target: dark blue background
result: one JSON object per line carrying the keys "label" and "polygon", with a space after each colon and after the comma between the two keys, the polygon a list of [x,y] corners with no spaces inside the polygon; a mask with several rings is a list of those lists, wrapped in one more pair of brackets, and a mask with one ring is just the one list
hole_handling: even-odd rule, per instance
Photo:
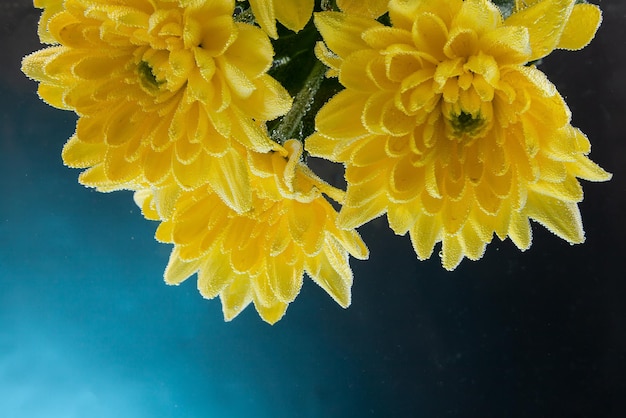
{"label": "dark blue background", "polygon": [[166,287],[161,277],[171,248],[153,240],[156,224],[143,219],[128,193],[99,194],[77,184],[78,171],[63,167],[59,152],[74,130],[75,115],[48,107],[35,96],[36,85],[19,73],[20,57],[37,49],[36,24],[38,15],[26,1],[3,0],[0,10],[0,207],[0,417],[117,417],[549,417],[625,417],[626,289],[626,150],[624,116],[626,97],[626,4],[618,0],[600,2],[605,20],[594,42],[580,53],[556,52],[541,67],[564,95],[573,112],[573,123],[589,136],[593,145],[592,159],[615,174],[611,183],[584,183],[585,199],[581,206],[588,242],[572,247],[535,224],[532,249],[522,254],[508,241],[494,240],[480,262],[465,261],[452,273],[442,270],[438,258],[418,263],[407,237],[394,237],[382,218],[360,229],[372,252],[369,262],[352,262],[355,274],[352,306],[344,311],[309,280],[283,320],[272,327],[262,322],[251,307],[229,324],[223,322],[219,300],[203,301],[192,279],[178,287]]}

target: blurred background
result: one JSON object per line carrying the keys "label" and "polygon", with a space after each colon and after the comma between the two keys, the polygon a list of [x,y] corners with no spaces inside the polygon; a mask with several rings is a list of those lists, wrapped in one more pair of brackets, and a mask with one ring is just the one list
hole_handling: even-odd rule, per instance
{"label": "blurred background", "polygon": [[0,183],[0,418],[297,417],[626,417],[626,142],[624,137],[626,101],[626,3],[621,0],[600,0],[605,19],[594,41],[581,52],[554,52],[541,67],[565,98],[573,113],[573,124],[588,135],[594,147],[590,158],[615,175],[609,183],[583,183],[586,198],[580,205],[588,241],[572,247],[535,223],[533,246],[523,254],[509,241],[494,240],[479,263],[466,260],[452,273],[443,270],[437,257],[425,262],[417,261],[407,237],[394,236],[382,218],[359,229],[372,252],[368,262],[351,261],[355,275],[352,306],[344,311],[309,279],[281,322],[269,327],[250,307],[231,323],[223,323],[219,300],[202,300],[193,278],[179,287],[167,287],[161,279],[171,248],[152,239],[157,224],[143,219],[128,193],[100,194],[77,184],[78,171],[64,167],[60,155],[63,144],[74,131],[75,115],[46,106],[36,95],[36,85],[19,71],[21,56],[41,48],[35,32],[39,13],[28,0],[2,0],[0,7]]}

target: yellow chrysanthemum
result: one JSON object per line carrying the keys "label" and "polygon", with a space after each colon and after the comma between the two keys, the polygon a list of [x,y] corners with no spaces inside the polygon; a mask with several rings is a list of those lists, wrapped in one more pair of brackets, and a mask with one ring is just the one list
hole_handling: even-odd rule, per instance
{"label": "yellow chrysanthemum", "polygon": [[368,251],[356,231],[338,229],[336,225],[336,212],[321,192],[340,198],[340,192],[320,180],[300,161],[302,147],[299,141],[289,139],[279,151],[262,154],[249,152],[247,161],[252,172],[252,183],[255,193],[251,211],[239,214],[229,207],[207,186],[191,191],[179,191],[176,186],[136,192],[135,198],[147,219],[164,220],[157,229],[156,237],[159,241],[175,244],[164,276],[167,283],[178,284],[197,272],[199,292],[206,298],[221,297],[225,320],[231,320],[252,301],[263,319],[271,324],[278,321],[299,292],[305,272],[344,308],[350,305],[352,274],[348,261],[348,253],[362,260],[368,257]]}
{"label": "yellow chrysanthemum", "polygon": [[[582,242],[584,238],[578,205],[584,195],[577,178],[601,182],[611,177],[586,157],[591,148],[586,137],[570,124],[570,111],[555,88],[538,69],[528,63],[544,56],[557,47],[576,49],[586,45],[594,35],[600,20],[599,8],[589,5],[574,5],[575,0],[540,0],[503,20],[498,9],[487,0],[392,0],[389,5],[392,28],[372,20],[329,11],[316,15],[316,23],[329,50],[335,54],[330,61],[345,88],[323,107],[316,119],[317,132],[305,142],[309,153],[346,164],[347,196],[338,219],[340,227],[353,228],[385,213],[392,229],[398,234],[409,233],[418,258],[429,259],[437,242],[442,242],[442,260],[444,268],[453,270],[464,257],[479,259],[495,233],[503,240],[508,236],[522,251],[531,245],[530,219],[534,219],[571,244]],[[320,56],[328,63],[329,54]]]}
{"label": "yellow chrysanthemum", "polygon": [[233,148],[234,142],[257,152],[266,152],[278,146],[265,135],[262,123],[285,113],[291,106],[291,97],[278,82],[266,74],[272,63],[273,51],[269,39],[259,28],[233,21],[234,0],[197,1],[193,0],[119,0],[112,2],[93,0],[65,0],[60,11],[56,1],[42,1],[45,17],[40,24],[58,45],[33,53],[24,59],[23,72],[40,83],[39,94],[48,103],[59,108],[75,110],[79,117],[76,132],[64,147],[63,156],[66,165],[87,169],[80,177],[81,183],[104,190],[138,187],[142,184],[160,185],[173,178],[182,189],[191,189],[207,183],[235,210],[244,211],[250,208],[252,200],[245,164]]}
{"label": "yellow chrysanthemum", "polygon": [[267,34],[274,39],[278,38],[276,23],[277,20],[286,27],[295,32],[301,31],[310,19],[312,15],[314,4],[314,0],[290,0],[286,1],[272,0],[249,0],[250,6],[254,15],[255,19]]}

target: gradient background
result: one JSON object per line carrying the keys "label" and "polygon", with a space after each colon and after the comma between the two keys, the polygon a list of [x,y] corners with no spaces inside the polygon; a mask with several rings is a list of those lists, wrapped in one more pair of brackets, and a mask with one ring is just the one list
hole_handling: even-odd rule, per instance
{"label": "gradient background", "polygon": [[192,279],[178,287],[166,287],[161,278],[171,248],[152,239],[157,224],[143,219],[128,193],[100,194],[77,184],[78,171],[63,167],[59,151],[74,129],[75,115],[46,106],[35,94],[36,85],[19,73],[20,57],[40,48],[35,34],[38,15],[27,0],[2,0],[0,11],[0,145],[0,418],[275,417],[626,417],[626,266],[626,145],[624,134],[626,91],[626,3],[621,0],[600,1],[605,21],[592,44],[579,53],[556,52],[541,67],[564,95],[573,112],[573,123],[589,136],[594,146],[591,158],[615,175],[611,183],[584,183],[585,199],[581,206],[587,237],[586,244],[571,246],[535,224],[532,249],[521,254],[510,241],[493,240],[481,262],[464,261],[452,274],[441,269],[438,257],[418,263],[407,237],[395,237],[381,218],[359,229],[372,252],[369,262],[352,262],[355,275],[352,306],[344,311],[308,279],[284,319],[272,327],[262,322],[251,306],[231,323],[223,323],[219,300],[202,300]]}

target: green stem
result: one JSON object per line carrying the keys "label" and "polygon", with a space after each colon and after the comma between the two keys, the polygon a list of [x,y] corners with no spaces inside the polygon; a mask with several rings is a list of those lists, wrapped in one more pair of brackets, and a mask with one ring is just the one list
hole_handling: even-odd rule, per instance
{"label": "green stem", "polygon": [[[327,69],[325,65],[319,61],[316,61],[303,86],[294,99],[292,107],[288,113],[283,117],[271,134],[272,139],[282,145],[286,140],[294,138],[297,131],[299,131],[302,120],[309,110],[324,78]],[[296,138],[303,142],[305,138]]]}

